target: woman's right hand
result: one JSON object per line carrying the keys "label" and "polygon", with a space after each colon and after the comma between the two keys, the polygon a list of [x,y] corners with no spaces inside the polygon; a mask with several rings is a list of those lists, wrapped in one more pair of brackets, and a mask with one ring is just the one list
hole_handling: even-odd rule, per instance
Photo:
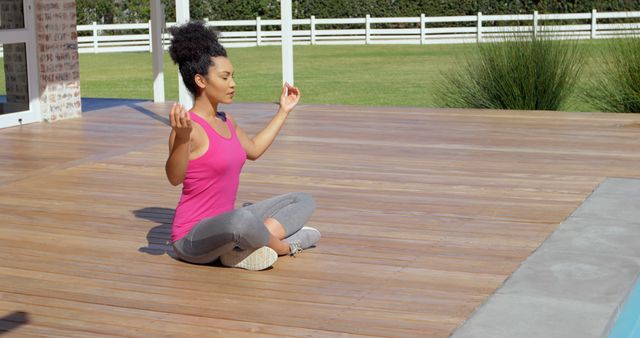
{"label": "woman's right hand", "polygon": [[189,138],[192,130],[192,124],[189,113],[185,109],[182,105],[178,103],[174,103],[170,112],[170,124],[171,128],[175,131],[176,137],[185,138]]}

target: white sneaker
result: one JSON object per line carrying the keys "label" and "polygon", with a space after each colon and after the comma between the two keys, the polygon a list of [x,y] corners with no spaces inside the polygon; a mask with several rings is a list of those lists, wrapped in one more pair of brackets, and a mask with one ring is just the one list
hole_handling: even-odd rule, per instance
{"label": "white sneaker", "polygon": [[264,246],[253,251],[249,250],[244,250],[237,248],[228,253],[224,254],[220,258],[221,263],[226,266],[240,268],[254,271],[263,270],[273,265],[277,261],[278,257],[276,251],[266,246]]}

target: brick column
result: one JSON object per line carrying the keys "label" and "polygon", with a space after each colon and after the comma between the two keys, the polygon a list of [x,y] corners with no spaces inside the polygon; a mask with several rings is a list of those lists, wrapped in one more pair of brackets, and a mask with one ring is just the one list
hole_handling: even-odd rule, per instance
{"label": "brick column", "polygon": [[39,70],[41,113],[44,120],[51,121],[80,116],[81,112],[79,68],[77,46],[76,13],[76,0],[36,0],[36,41],[38,53],[38,62]]}
{"label": "brick column", "polygon": [[[26,46],[23,42],[19,44],[3,44],[4,64],[7,103],[12,104],[20,104],[21,109],[28,109],[28,87],[26,67]],[[11,29],[24,28],[23,0],[0,0],[0,29]],[[26,107],[21,106],[26,105]]]}

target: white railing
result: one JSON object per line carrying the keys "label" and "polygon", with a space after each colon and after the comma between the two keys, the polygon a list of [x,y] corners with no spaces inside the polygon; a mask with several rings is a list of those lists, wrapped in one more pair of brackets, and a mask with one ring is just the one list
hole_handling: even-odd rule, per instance
{"label": "white railing", "polygon": [[[293,20],[294,29],[293,34],[294,44],[308,45],[347,44],[446,44],[479,42],[502,38],[506,34],[538,34],[560,39],[588,39],[611,38],[632,35],[640,35],[640,11],[630,12],[598,12],[594,10],[589,13],[561,14],[541,14],[537,13],[520,15],[485,15],[481,14],[466,16],[430,17],[423,15],[418,17],[375,18],[368,15],[364,18],[332,19],[322,19],[314,18]],[[81,53],[120,52],[129,51],[151,51],[150,23],[134,24],[113,24],[99,25],[95,23],[91,25],[77,25],[78,32],[92,32],[90,36],[78,36],[78,48]],[[224,31],[221,35],[221,41],[225,47],[241,47],[275,45],[281,44],[281,32],[277,30],[264,30],[265,27],[278,27],[281,20],[264,20],[259,17],[253,20],[217,21],[206,21],[211,25],[218,27],[242,27],[246,30]],[[111,30],[143,30],[144,34],[108,35],[102,33]],[[381,24],[398,24],[415,27],[401,29],[375,28]],[[606,19],[631,19],[624,23],[597,23]],[[169,33],[163,33],[163,47],[168,48],[170,37]],[[328,25],[347,25],[346,29],[322,29]],[[456,27],[434,27],[434,25],[441,26],[446,23],[456,23]],[[166,23],[166,27],[171,27],[176,23]]]}

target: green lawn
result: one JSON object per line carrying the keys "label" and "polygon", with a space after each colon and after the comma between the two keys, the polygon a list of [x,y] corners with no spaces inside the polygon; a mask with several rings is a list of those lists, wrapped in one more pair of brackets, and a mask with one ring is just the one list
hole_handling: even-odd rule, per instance
{"label": "green lawn", "polygon": [[[433,90],[441,80],[441,74],[463,62],[465,56],[475,52],[475,44],[455,45],[315,46],[295,46],[294,51],[296,85],[301,88],[304,103],[409,106],[435,107]],[[114,53],[110,54],[80,54],[81,91],[83,97],[132,98],[152,99],[152,62],[150,53]],[[281,73],[281,62],[280,47],[229,48],[228,54],[236,69],[237,95],[236,102],[270,102],[276,100],[280,91]],[[581,43],[590,56],[583,79],[589,79],[594,68],[589,65],[599,65],[600,51],[606,48],[606,41],[589,41]],[[177,68],[165,53],[165,84],[167,100],[175,100],[177,96]],[[581,111],[593,111],[591,107],[574,97],[568,110]],[[4,76],[0,76],[0,91],[4,90]]]}
{"label": "green lawn", "polygon": [[[471,46],[413,46],[295,46],[295,84],[302,89],[304,103],[322,103],[345,104],[430,106],[433,100],[430,90],[440,75],[440,71],[455,66],[455,55],[461,55],[471,50]],[[120,53],[116,54],[81,54],[80,59],[82,96],[87,97],[153,98],[151,78],[152,70],[151,56],[147,53]],[[280,46],[252,48],[236,48],[227,50],[236,70],[237,91],[236,102],[263,102],[276,100],[280,90],[281,76],[281,59]],[[167,100],[177,99],[177,68],[165,54],[165,83]]]}

